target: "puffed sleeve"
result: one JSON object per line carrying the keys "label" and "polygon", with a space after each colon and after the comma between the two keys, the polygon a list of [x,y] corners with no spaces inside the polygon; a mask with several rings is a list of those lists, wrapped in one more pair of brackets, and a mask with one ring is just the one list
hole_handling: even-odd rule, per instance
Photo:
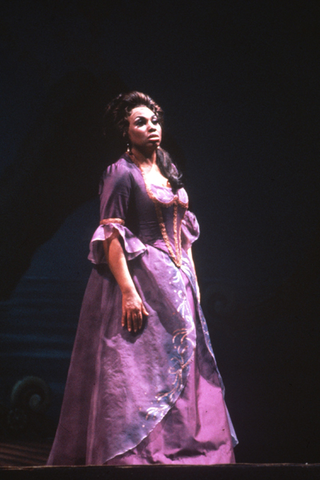
{"label": "puffed sleeve", "polygon": [[191,211],[187,210],[182,221],[181,234],[181,242],[182,248],[186,251],[191,247],[193,242],[198,239],[200,233],[200,229],[199,224],[195,215]]}
{"label": "puffed sleeve", "polygon": [[122,243],[127,260],[131,260],[145,251],[146,247],[126,226],[126,219],[129,205],[132,186],[132,177],[130,172],[126,166],[118,162],[108,167],[104,174],[100,186],[100,225],[94,233],[90,243],[90,247],[89,260],[95,264],[106,263],[103,246],[102,242],[111,236],[114,230],[118,231],[123,241]]}

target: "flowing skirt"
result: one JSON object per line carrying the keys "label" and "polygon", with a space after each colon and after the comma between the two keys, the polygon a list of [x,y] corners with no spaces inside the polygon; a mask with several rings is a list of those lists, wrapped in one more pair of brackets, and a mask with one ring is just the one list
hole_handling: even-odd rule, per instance
{"label": "flowing skirt", "polygon": [[200,321],[199,310],[190,276],[175,268],[166,254],[152,247],[145,254],[131,262],[132,274],[139,293],[150,315],[145,321],[144,329],[138,334],[132,334],[121,328],[121,291],[106,266],[98,266],[93,269],[85,295],[71,361],[59,423],[48,465],[81,465],[88,464],[103,465],[184,464],[202,465],[234,462],[233,446],[238,442],[224,401],[224,388],[209,342],[204,319]]}

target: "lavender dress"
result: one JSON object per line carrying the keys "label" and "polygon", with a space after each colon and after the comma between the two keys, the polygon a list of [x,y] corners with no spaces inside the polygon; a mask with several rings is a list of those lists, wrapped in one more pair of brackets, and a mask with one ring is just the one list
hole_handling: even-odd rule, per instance
{"label": "lavender dress", "polygon": [[[238,442],[223,399],[223,385],[213,353],[206,323],[196,296],[195,276],[186,251],[199,234],[199,229],[195,216],[187,210],[188,198],[184,189],[179,189],[175,196],[170,188],[146,185],[141,170],[125,155],[106,170],[101,188],[101,223],[91,241],[89,258],[94,265],[85,294],[72,356],[58,429],[48,462],[49,465],[106,464],[110,465],[139,464],[209,464],[234,462],[233,446]],[[132,277],[149,315],[144,321],[143,329],[136,333],[130,333],[121,327],[121,292],[105,261],[102,242],[112,234],[114,228],[118,231]]]}

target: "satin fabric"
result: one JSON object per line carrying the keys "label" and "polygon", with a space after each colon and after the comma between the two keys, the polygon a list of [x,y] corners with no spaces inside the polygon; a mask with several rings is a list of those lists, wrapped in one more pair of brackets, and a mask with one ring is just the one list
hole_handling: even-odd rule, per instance
{"label": "satin fabric", "polygon": [[[59,425],[48,464],[100,464],[207,463],[229,463],[234,461],[232,445],[238,442],[223,399],[224,388],[212,350],[207,326],[197,299],[194,272],[186,251],[199,234],[196,218],[186,209],[187,197],[185,190],[181,189],[175,194],[168,188],[145,185],[141,171],[125,156],[106,170],[101,187],[101,218],[110,222],[97,228],[92,239],[89,257],[94,265],[85,294],[69,371]],[[143,330],[135,334],[121,328],[121,292],[104,259],[102,241],[110,236],[114,229],[118,230],[133,280],[149,314],[144,320]],[[161,233],[155,207],[155,197],[160,203],[167,233],[173,252],[177,254],[177,241],[182,244],[182,265],[179,269],[170,257],[167,244]],[[176,229],[173,220],[176,205]]]}
{"label": "satin fabric", "polygon": [[[235,462],[229,429],[226,425],[225,407],[223,398],[223,394],[218,381],[208,382],[200,371],[200,367],[203,363],[203,357],[202,332],[198,323],[197,334],[197,343],[195,356],[190,369],[186,385],[183,391],[173,407],[165,417],[145,439],[135,448],[106,462],[107,465],[150,465],[155,464],[208,465]],[[188,298],[195,319],[196,314],[192,291],[188,278],[184,275],[184,280]]]}

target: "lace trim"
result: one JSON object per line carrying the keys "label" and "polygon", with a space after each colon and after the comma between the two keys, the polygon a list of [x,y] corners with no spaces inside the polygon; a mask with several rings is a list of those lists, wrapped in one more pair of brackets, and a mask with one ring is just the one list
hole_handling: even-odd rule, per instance
{"label": "lace trim", "polygon": [[166,229],[164,221],[160,203],[156,200],[154,203],[156,211],[158,221],[161,233],[164,241],[168,249],[169,254],[176,266],[180,268],[182,263],[182,258],[181,235],[181,225],[178,233],[177,226],[177,215],[178,205],[176,204],[173,205],[173,228],[175,248],[176,254],[174,252],[171,245]]}
{"label": "lace trim", "polygon": [[123,225],[125,224],[125,221],[123,219],[117,218],[107,218],[109,219],[104,219],[100,221],[100,225],[107,225],[111,223],[117,223]]}

